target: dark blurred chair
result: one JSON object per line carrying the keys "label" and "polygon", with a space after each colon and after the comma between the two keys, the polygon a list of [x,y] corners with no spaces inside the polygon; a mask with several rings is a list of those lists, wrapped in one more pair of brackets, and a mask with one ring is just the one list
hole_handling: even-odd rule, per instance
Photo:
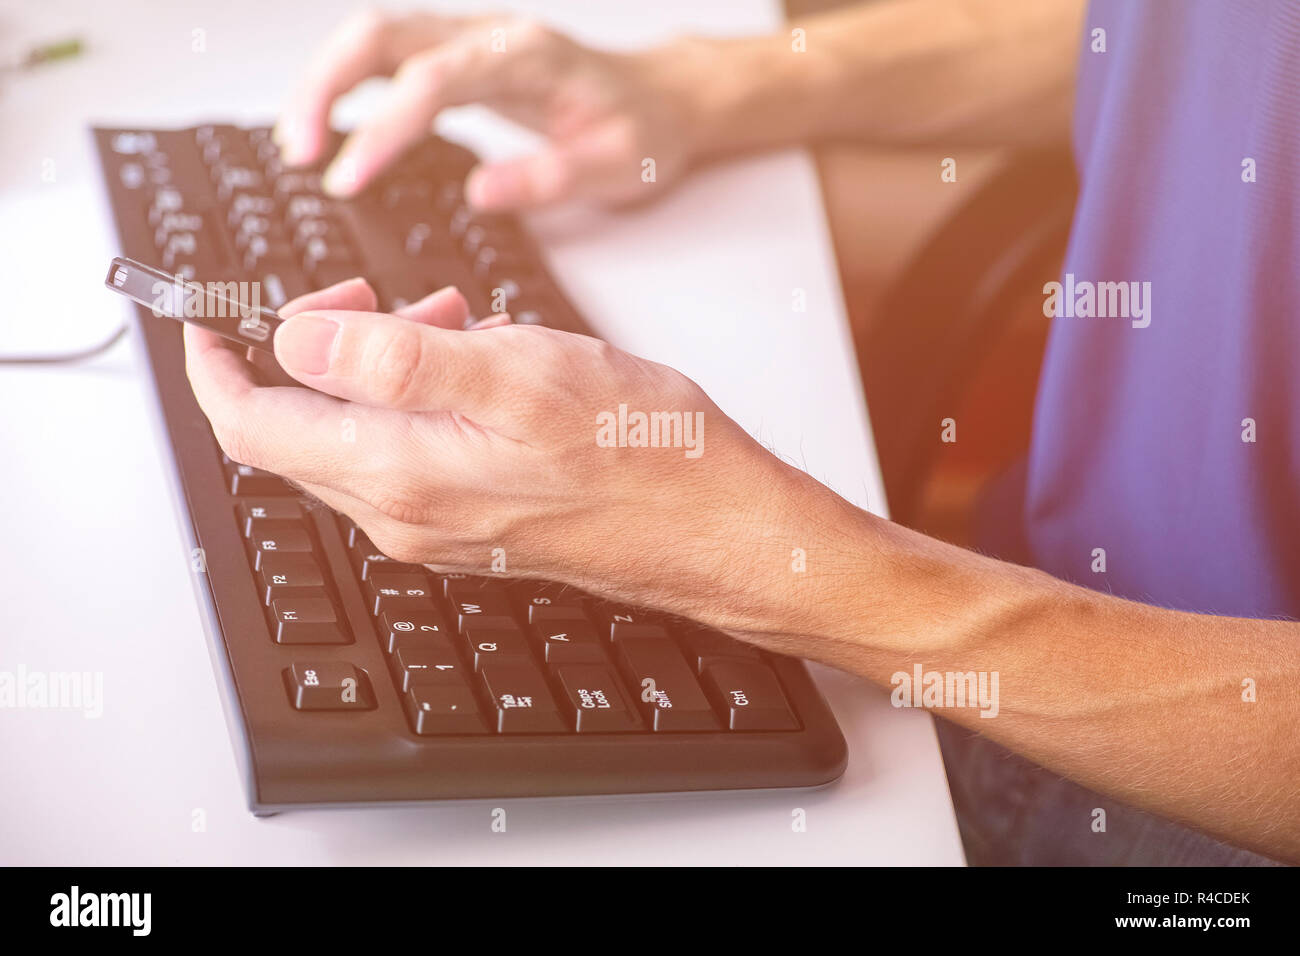
{"label": "dark blurred chair", "polygon": [[[925,493],[950,460],[968,484],[991,478],[1028,448],[1032,401],[1049,321],[1042,316],[1043,284],[1057,278],[1070,230],[1076,189],[1072,160],[1067,150],[1013,155],[933,236],[886,291],[871,323],[855,323],[855,343],[892,518],[915,528],[925,524]],[[957,421],[957,443],[941,442],[941,421],[947,417]]]}
{"label": "dark blurred chair", "polygon": [[[1049,322],[1041,313],[1043,283],[1058,278],[1070,228],[1077,188],[1071,155],[1066,149],[1008,154],[962,206],[931,230],[900,273],[887,275],[883,292],[853,288],[850,269],[841,266],[859,364],[893,520],[968,545],[969,521],[980,489],[1023,455],[1028,446],[1033,399]],[[790,20],[862,0],[784,0]],[[957,421],[957,443],[942,443],[940,422],[949,416]],[[816,149],[823,176],[827,167]]]}

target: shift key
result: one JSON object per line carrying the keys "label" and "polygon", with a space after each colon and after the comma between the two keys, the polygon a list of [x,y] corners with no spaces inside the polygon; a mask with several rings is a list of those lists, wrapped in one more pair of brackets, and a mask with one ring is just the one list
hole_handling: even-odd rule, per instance
{"label": "shift key", "polygon": [[622,639],[616,645],[622,665],[639,700],[639,706],[656,731],[717,731],[719,725],[692,669],[673,642],[660,639],[635,637]]}

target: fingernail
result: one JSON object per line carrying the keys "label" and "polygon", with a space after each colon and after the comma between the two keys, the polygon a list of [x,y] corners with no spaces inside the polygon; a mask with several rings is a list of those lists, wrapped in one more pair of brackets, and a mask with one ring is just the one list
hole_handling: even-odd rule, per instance
{"label": "fingernail", "polygon": [[334,347],[340,328],[336,321],[305,313],[291,318],[282,325],[276,335],[275,350],[277,357],[286,370],[318,375],[328,371]]}

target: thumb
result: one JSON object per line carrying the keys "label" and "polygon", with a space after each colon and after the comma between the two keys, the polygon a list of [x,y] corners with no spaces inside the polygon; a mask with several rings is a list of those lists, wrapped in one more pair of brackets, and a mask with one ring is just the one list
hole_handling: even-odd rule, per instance
{"label": "thumb", "polygon": [[418,411],[454,410],[480,421],[492,414],[492,397],[503,393],[504,364],[491,355],[494,336],[472,336],[379,313],[317,310],[300,313],[286,320],[278,329],[274,341],[275,356],[289,376],[316,390],[368,406]]}

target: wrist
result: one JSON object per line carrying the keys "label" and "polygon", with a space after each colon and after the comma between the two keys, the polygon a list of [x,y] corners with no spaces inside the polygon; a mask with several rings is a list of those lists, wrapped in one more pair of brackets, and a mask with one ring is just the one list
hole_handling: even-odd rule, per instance
{"label": "wrist", "polygon": [[871,618],[871,604],[880,597],[879,582],[885,577],[887,556],[881,545],[882,531],[889,523],[859,509],[804,472],[763,453],[759,471],[743,487],[762,490],[756,494],[734,495],[730,554],[725,575],[726,584],[711,595],[712,602],[699,607],[699,619],[743,639],[779,652],[823,660],[830,645],[860,642],[863,623]]}
{"label": "wrist", "polygon": [[[798,133],[786,121],[786,110],[772,93],[789,85],[788,44],[781,35],[737,38],[680,37],[663,46],[633,56],[650,95],[672,110],[680,147],[691,164],[758,147],[798,139]],[[780,100],[789,100],[795,91],[789,90]]]}

